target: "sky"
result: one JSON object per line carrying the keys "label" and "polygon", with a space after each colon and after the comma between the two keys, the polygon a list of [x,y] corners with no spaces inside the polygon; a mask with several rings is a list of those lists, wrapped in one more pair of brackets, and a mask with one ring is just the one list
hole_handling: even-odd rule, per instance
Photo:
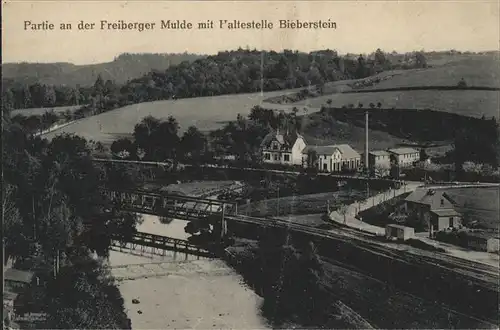
{"label": "sky", "polygon": [[[454,49],[475,51],[498,50],[500,37],[499,1],[388,1],[217,1],[99,1],[7,1],[2,2],[2,62],[68,62],[79,64],[107,62],[122,53],[173,53],[186,52],[206,54],[213,54],[219,51],[247,47],[268,50],[290,49],[304,51],[324,49],[334,49],[342,53],[370,53],[380,47],[383,51],[444,50]],[[177,20],[191,21],[196,27],[198,22],[211,19],[216,23],[221,19],[246,21],[255,20],[267,20],[277,25],[279,20],[299,20],[303,21],[330,20],[337,23],[337,29],[311,30],[274,29],[262,31],[222,29],[177,31],[160,29],[160,21]],[[99,21],[156,22],[156,29],[147,31],[100,30]],[[46,21],[55,25],[55,30],[37,30],[25,29],[26,20],[34,24]],[[96,23],[96,30],[77,30],[77,24],[81,21]],[[72,23],[72,30],[59,30],[60,23]]]}

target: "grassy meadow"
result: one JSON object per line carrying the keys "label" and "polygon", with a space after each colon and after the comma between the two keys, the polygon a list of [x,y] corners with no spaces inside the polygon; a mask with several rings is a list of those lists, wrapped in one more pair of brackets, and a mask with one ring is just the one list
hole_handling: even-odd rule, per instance
{"label": "grassy meadow", "polygon": [[468,86],[493,87],[499,87],[500,76],[499,63],[499,59],[491,55],[460,55],[456,56],[443,57],[440,59],[428,60],[429,64],[434,67],[425,69],[401,71],[391,79],[382,81],[378,84],[371,87],[367,87],[367,89],[376,89],[405,87],[436,86],[456,86],[460,79],[464,78]]}
{"label": "grassy meadow", "polygon": [[261,104],[267,98],[283,94],[285,91],[274,92],[245,94],[229,95],[171,100],[142,103],[127,106],[94,116],[86,118],[61,129],[45,135],[46,138],[50,139],[59,134],[63,133],[76,134],[90,140],[100,141],[107,145],[118,138],[130,136],[133,132],[134,126],[145,117],[150,115],[157,118],[166,118],[171,115],[175,117],[179,123],[181,135],[189,126],[194,125],[202,131],[209,131],[219,128],[229,121],[235,120],[238,114],[248,115],[252,107]]}
{"label": "grassy meadow", "polygon": [[[487,117],[495,116],[498,120],[498,110],[500,106],[500,95],[499,91],[473,90],[413,90],[411,91],[390,91],[365,93],[361,92],[353,94],[334,92],[319,97],[307,99],[294,104],[298,107],[307,105],[313,108],[318,108],[326,104],[327,100],[332,100],[331,106],[338,107],[361,103],[367,108],[369,104],[381,102],[383,108],[410,109],[428,109],[454,113],[466,116],[479,117],[483,115]],[[429,63],[432,67],[425,69],[399,70],[384,72],[378,75],[381,79],[390,75],[390,79],[383,79],[378,83],[358,90],[366,90],[375,91],[379,89],[433,86],[456,86],[462,77],[469,87],[499,87],[500,76],[499,59],[491,55],[466,55],[446,56],[440,55],[429,58]],[[355,81],[348,81],[345,83],[352,83]],[[342,91],[349,91],[345,87]]]}
{"label": "grassy meadow", "polygon": [[500,96],[498,91],[456,90],[447,91],[441,90],[416,90],[412,91],[396,91],[347,94],[333,94],[305,100],[297,103],[297,106],[304,105],[308,105],[312,107],[320,107],[326,104],[327,100],[332,99],[331,106],[340,108],[349,104],[353,104],[357,107],[358,103],[362,103],[365,108],[369,108],[369,104],[381,102],[383,108],[408,109],[427,109],[453,113],[466,116],[477,117],[484,115],[489,118],[495,116],[498,120],[498,111],[500,104]]}
{"label": "grassy meadow", "polygon": [[457,209],[463,214],[469,214],[470,218],[477,221],[482,226],[499,231],[500,225],[500,217],[499,213],[500,207],[499,203],[500,197],[500,189],[492,187],[494,188],[472,188],[450,189],[445,192],[458,204]]}

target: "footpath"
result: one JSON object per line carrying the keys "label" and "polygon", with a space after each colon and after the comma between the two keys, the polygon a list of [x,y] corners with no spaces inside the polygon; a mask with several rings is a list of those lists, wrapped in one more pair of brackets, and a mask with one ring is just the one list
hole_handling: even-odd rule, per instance
{"label": "footpath", "polygon": [[337,210],[330,213],[329,218],[333,221],[346,226],[352,228],[372,234],[383,236],[385,235],[385,228],[366,223],[356,218],[356,215],[360,212],[375,206],[397,196],[416,190],[416,189],[423,184],[419,182],[408,182],[399,189],[394,189],[380,193],[360,202],[355,202],[349,205],[347,205],[345,210],[341,212]]}

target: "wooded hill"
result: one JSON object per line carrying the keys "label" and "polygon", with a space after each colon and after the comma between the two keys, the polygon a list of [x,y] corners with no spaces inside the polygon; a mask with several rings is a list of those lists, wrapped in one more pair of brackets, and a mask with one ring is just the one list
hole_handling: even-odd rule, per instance
{"label": "wooded hill", "polygon": [[[385,70],[390,70],[395,66],[379,48],[372,57],[360,57],[339,56],[336,51],[328,50],[305,53],[287,50],[280,52],[263,52],[255,50],[239,49],[235,51],[226,51],[190,62],[186,61],[170,66],[165,70],[151,70],[145,74],[122,84],[110,72],[98,75],[90,87],[72,88],[60,85],[52,86],[38,82],[35,84],[21,83],[11,80],[4,83],[2,89],[4,105],[13,109],[38,107],[69,106],[77,104],[96,104],[91,112],[97,113],[121,106],[142,102],[194,97],[256,92],[262,89],[266,91],[288,89],[313,85],[322,85],[326,82],[366,77]],[[423,54],[415,53],[417,60],[410,68],[427,66]],[[39,96],[40,101],[34,101],[33,94],[39,94],[40,85],[46,86],[40,89],[50,92]],[[123,66],[116,71],[124,73],[127,66]],[[40,70],[37,76],[44,76],[44,71]],[[122,62],[130,55],[122,55]],[[126,76],[132,76],[132,69]],[[140,71],[137,66],[134,70]]]}
{"label": "wooded hill", "polygon": [[2,65],[2,78],[16,82],[30,85],[36,83],[51,85],[65,85],[73,87],[78,85],[83,86],[92,86],[100,73],[104,80],[112,80],[118,84],[124,83],[128,80],[141,76],[153,70],[164,70],[172,65],[176,65],[184,61],[193,61],[205,56],[185,53],[181,54],[131,54],[125,53],[120,55],[110,62],[84,65],[77,65],[70,63],[6,63]]}

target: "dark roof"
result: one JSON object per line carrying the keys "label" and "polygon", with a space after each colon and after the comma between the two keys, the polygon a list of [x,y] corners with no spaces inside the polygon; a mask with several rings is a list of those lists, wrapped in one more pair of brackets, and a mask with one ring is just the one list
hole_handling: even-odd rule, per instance
{"label": "dark roof", "polygon": [[405,154],[419,153],[419,151],[413,148],[402,147],[400,148],[396,148],[388,149],[389,152],[392,153],[400,155]]}
{"label": "dark roof", "polygon": [[274,139],[276,139],[280,144],[285,145],[291,148],[294,144],[298,137],[304,138],[302,136],[295,131],[289,132],[284,134],[280,132],[276,131],[272,131],[265,136],[261,143],[261,147],[268,147],[270,142]]}
{"label": "dark roof", "polygon": [[415,228],[411,227],[395,224],[388,224],[386,227],[401,229],[413,229]]}
{"label": "dark roof", "polygon": [[341,151],[343,159],[361,158],[360,157],[362,156],[350,146],[346,144],[340,144],[335,146]]}
{"label": "dark roof", "polygon": [[369,154],[376,156],[386,156],[390,155],[390,153],[384,150],[376,150],[372,151],[369,151]]}
{"label": "dark roof", "polygon": [[27,271],[23,271],[11,268],[8,268],[4,273],[4,278],[7,282],[8,280],[18,282],[31,283],[32,279],[34,275],[32,272]]}
{"label": "dark roof", "polygon": [[334,150],[338,150],[340,151],[335,145],[319,146],[313,146],[313,145],[305,147],[302,153],[305,154],[307,154],[310,150],[314,150],[318,155],[331,155],[336,151]]}
{"label": "dark roof", "polygon": [[450,203],[455,204],[455,201],[448,195],[443,191],[428,189],[417,189],[404,199],[406,201],[413,202],[422,204],[431,205],[431,206],[439,203],[440,199],[443,198],[447,199]]}
{"label": "dark roof", "polygon": [[437,209],[435,210],[431,210],[431,213],[433,213],[437,215],[438,217],[447,216],[460,216],[460,214],[456,211],[453,209]]}

